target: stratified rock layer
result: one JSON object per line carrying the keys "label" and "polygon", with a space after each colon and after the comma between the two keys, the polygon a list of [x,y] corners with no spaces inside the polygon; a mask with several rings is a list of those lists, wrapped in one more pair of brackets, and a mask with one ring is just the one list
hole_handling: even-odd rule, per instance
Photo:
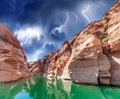
{"label": "stratified rock layer", "polygon": [[58,51],[45,56],[45,57],[40,60],[39,59],[39,64],[37,64],[37,66],[42,68],[42,73],[49,78],[56,78],[73,79],[71,80],[77,83],[89,84],[93,84],[98,85],[96,84],[111,85],[120,85],[120,0],[118,0],[118,2],[111,7],[110,11],[106,12],[103,16],[103,17],[100,21],[96,21],[91,23],[82,31],[74,36],[70,42],[65,42],[62,47],[61,50]]}
{"label": "stratified rock layer", "polygon": [[120,85],[120,0],[110,9],[109,13],[110,15],[110,17],[109,15],[110,19],[108,23],[108,27],[107,31],[108,35],[108,43],[110,47],[110,52],[108,56],[109,60],[111,64],[111,84],[114,85]]}
{"label": "stratified rock layer", "polygon": [[[70,73],[71,71],[71,76],[72,80],[76,82],[77,83],[85,83],[89,84],[93,83],[94,84],[98,84],[98,72],[99,74],[98,64],[97,62],[98,56],[101,52],[102,51],[101,47],[102,45],[101,43],[94,35],[90,34],[88,35],[84,33],[84,37],[81,33],[81,36],[77,37],[79,38],[80,37],[81,39],[79,43],[77,40],[78,43],[75,42],[73,45],[72,52],[70,60],[71,61],[69,65]],[[82,38],[83,36],[83,40]],[[82,42],[84,43],[81,43]]]}
{"label": "stratified rock layer", "polygon": [[26,61],[26,56],[25,58],[23,50],[20,44],[17,39],[16,39],[11,31],[7,28],[1,24],[0,25],[0,82],[8,82],[17,80],[21,78],[28,77],[29,77],[28,63]]}

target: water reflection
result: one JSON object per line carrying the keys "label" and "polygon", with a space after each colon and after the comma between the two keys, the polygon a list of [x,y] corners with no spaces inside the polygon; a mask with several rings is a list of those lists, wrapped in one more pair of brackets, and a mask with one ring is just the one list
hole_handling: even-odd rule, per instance
{"label": "water reflection", "polygon": [[32,77],[26,81],[20,81],[15,83],[11,83],[2,85],[0,85],[0,99],[120,99],[120,88],[118,87],[110,87],[100,86],[102,87],[92,86],[79,85],[69,82],[71,81],[59,80],[48,80],[44,78],[36,77]]}
{"label": "water reflection", "polygon": [[37,79],[36,78],[32,78],[29,80],[29,84],[28,81],[26,85],[29,86],[29,89],[27,89],[27,92],[29,92],[29,94],[31,97],[35,97],[32,99],[70,99],[68,98],[68,94],[65,90],[62,82],[61,80],[54,81],[56,80],[47,80],[44,78],[45,79],[41,78]]}
{"label": "water reflection", "polygon": [[27,93],[21,92],[17,94],[14,99],[34,99],[29,96],[29,93]]}

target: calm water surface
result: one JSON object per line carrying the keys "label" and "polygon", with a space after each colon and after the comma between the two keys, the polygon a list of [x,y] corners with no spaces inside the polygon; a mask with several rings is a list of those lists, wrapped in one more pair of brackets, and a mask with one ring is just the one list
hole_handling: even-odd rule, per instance
{"label": "calm water surface", "polygon": [[101,87],[93,86],[81,85],[75,84],[70,81],[61,80],[51,81],[44,78],[38,77],[31,77],[26,81],[22,81],[6,84],[1,84],[0,87],[0,99],[120,99],[120,87],[111,87],[99,86]]}

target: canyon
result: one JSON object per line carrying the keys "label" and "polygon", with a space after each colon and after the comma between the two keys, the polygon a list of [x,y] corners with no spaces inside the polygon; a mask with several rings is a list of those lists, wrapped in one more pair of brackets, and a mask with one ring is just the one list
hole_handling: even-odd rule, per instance
{"label": "canyon", "polygon": [[31,75],[39,75],[45,77],[49,79],[62,79],[71,80],[76,83],[84,84],[101,85],[113,85],[120,86],[120,33],[120,0],[118,0],[118,2],[113,5],[108,12],[106,12],[103,16],[101,20],[92,22],[80,32],[73,37],[69,42],[67,41],[64,42],[61,49],[55,52],[53,52],[45,56],[37,61],[27,63],[27,61],[25,55],[21,46],[19,42],[14,36],[12,32],[7,28],[1,24],[0,25],[0,78],[0,82],[8,82],[17,80],[21,78],[25,78],[30,76]]}
{"label": "canyon", "polygon": [[74,82],[77,83],[88,84],[99,85],[97,84],[106,85],[115,85],[119,86],[120,84],[120,45],[120,31],[119,33],[120,27],[120,0],[112,6],[109,11],[104,14],[101,20],[92,22],[79,33],[74,36],[71,41],[65,41],[63,44],[61,49],[55,52],[49,54],[45,56],[41,59],[35,62],[30,62],[30,69],[29,69],[32,75],[39,75],[44,76],[50,79],[60,79],[58,78],[65,79],[70,79]]}

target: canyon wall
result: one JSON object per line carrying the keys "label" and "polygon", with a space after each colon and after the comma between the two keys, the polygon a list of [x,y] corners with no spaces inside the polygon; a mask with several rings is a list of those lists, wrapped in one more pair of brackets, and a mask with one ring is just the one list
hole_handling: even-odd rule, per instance
{"label": "canyon wall", "polygon": [[0,25],[0,82],[8,82],[17,80],[21,78],[29,77],[30,73],[29,74],[28,64],[26,60],[26,58],[24,54],[23,50],[19,42],[18,41],[14,36],[12,32],[7,28],[1,24]]}

